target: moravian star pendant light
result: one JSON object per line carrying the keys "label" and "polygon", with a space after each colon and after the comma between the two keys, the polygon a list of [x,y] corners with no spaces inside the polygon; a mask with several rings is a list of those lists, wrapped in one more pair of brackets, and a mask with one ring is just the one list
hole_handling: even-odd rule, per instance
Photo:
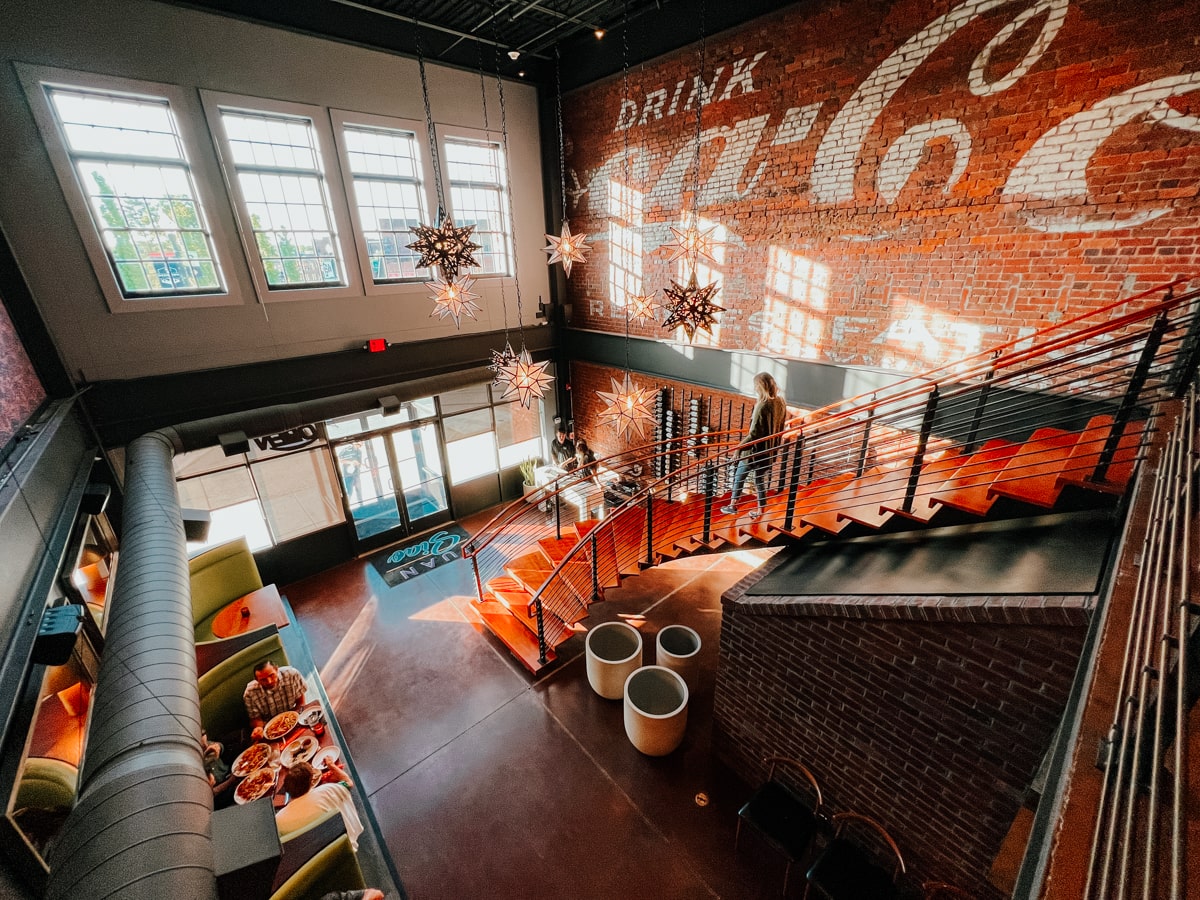
{"label": "moravian star pendant light", "polygon": [[[619,436],[627,441],[636,430],[639,439],[644,438],[644,428],[654,425],[654,416],[651,410],[655,394],[653,390],[635,386],[632,380],[629,363],[630,347],[630,321],[634,314],[634,305],[638,303],[638,316],[653,316],[646,311],[653,308],[652,298],[644,295],[631,296],[631,292],[627,290],[624,307],[625,313],[625,369],[623,381],[619,382],[614,376],[611,380],[612,392],[596,391],[604,406],[599,418],[602,422],[611,423]],[[628,0],[626,0],[623,19],[623,97],[628,95],[629,52],[628,47]],[[626,128],[624,142],[624,174],[626,183],[630,183],[629,148],[629,136]]]}
{"label": "moravian star pendant light", "polygon": [[435,268],[438,272],[437,280],[431,283],[436,304],[434,313],[444,319],[448,315],[453,315],[457,327],[460,323],[460,315],[465,312],[474,318],[470,297],[463,306],[461,299],[464,292],[469,293],[469,285],[459,281],[458,276],[463,269],[479,265],[473,253],[482,248],[471,240],[474,226],[459,227],[446,215],[440,163],[429,98],[425,64],[417,36],[417,53],[431,159],[433,164],[435,187],[438,205],[436,226],[418,225],[410,229],[417,239],[405,246],[419,254],[418,268]]}
{"label": "moravian star pendant light", "polygon": [[711,334],[716,314],[725,310],[711,301],[719,287],[716,281],[700,287],[696,271],[701,256],[713,260],[711,249],[713,229],[701,230],[698,225],[699,213],[701,154],[701,112],[704,101],[703,93],[705,57],[705,1],[701,0],[699,12],[699,26],[698,71],[695,82],[695,148],[693,162],[692,208],[686,229],[671,228],[678,241],[670,260],[684,259],[691,274],[686,284],[673,280],[670,287],[664,288],[667,316],[662,326],[669,331],[682,327],[690,343],[698,330]]}
{"label": "moravian star pendant light", "polygon": [[564,147],[560,58],[556,49],[557,111],[557,124],[559,151],[560,195],[563,206],[563,217],[560,235],[545,234],[548,243],[543,252],[549,253],[548,266],[561,261],[565,277],[570,278],[573,263],[585,263],[590,247],[585,233],[572,233],[569,227],[566,210],[568,196],[565,185],[565,151]]}

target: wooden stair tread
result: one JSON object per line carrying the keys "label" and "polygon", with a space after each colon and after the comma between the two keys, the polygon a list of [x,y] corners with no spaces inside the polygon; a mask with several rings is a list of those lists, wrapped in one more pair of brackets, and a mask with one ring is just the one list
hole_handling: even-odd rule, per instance
{"label": "wooden stair tread", "polygon": [[537,543],[540,548],[554,567],[580,542],[580,537],[576,534],[567,533],[561,538],[552,537],[539,539]]}
{"label": "wooden stair tread", "polygon": [[500,576],[496,578],[489,579],[485,586],[488,592],[495,596],[497,600],[514,612],[519,609],[524,610],[526,615],[533,615],[533,595],[520,582],[505,576]]}
{"label": "wooden stair tread", "polygon": [[963,463],[966,457],[955,449],[947,449],[938,452],[935,458],[927,460],[920,470],[911,509],[906,511],[902,508],[907,486],[909,467],[900,467],[904,475],[901,491],[897,497],[883,500],[880,505],[880,513],[892,513],[911,520],[928,523],[941,507],[940,503],[932,496],[932,492]]}
{"label": "wooden stair tread", "polygon": [[909,474],[909,467],[896,466],[889,469],[878,469],[873,473],[866,473],[847,488],[844,504],[838,516],[871,528],[879,528],[896,514],[888,506],[889,502],[902,503]]}
{"label": "wooden stair tread", "polygon": [[522,665],[532,674],[536,675],[556,660],[556,655],[552,647],[547,646],[545,663],[540,662],[540,655],[536,633],[532,631],[501,603],[493,600],[485,600],[474,605],[484,623],[513,654]]}
{"label": "wooden stair tread", "polygon": [[505,569],[529,570],[542,569],[548,572],[554,567],[540,548],[531,552],[523,554],[509,561]]}
{"label": "wooden stair tread", "polygon": [[1001,469],[990,489],[993,495],[1009,497],[1046,508],[1053,508],[1061,491],[1061,477],[1067,466],[1072,451],[1080,440],[1081,434],[1049,428],[1037,429]]}
{"label": "wooden stair tread", "polygon": [[511,564],[504,568],[509,576],[517,582],[527,591],[532,594],[536,594],[546,582],[553,569],[514,569]]}
{"label": "wooden stair tread", "polygon": [[1018,452],[1021,445],[998,439],[987,442],[981,450],[967,457],[951,477],[932,493],[931,500],[976,515],[984,516],[994,503],[995,496],[990,489],[1003,464]]}
{"label": "wooden stair tread", "polygon": [[796,507],[796,514],[803,522],[830,534],[837,534],[846,527],[849,521],[839,516],[839,510],[842,504],[841,496],[843,491],[851,486],[855,479],[854,473],[845,473],[831,479],[825,484],[798,500]]}
{"label": "wooden stair tread", "polygon": [[1076,485],[1107,494],[1118,494],[1123,493],[1132,475],[1137,459],[1145,422],[1128,422],[1119,441],[1117,450],[1102,482],[1091,480],[1113,424],[1112,416],[1103,415],[1093,417],[1074,449],[1062,478],[1062,483]]}

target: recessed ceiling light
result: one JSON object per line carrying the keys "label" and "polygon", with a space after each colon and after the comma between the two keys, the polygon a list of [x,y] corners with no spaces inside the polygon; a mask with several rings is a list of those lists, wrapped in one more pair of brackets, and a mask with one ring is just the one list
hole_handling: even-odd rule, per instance
{"label": "recessed ceiling light", "polygon": [[601,39],[605,36],[606,32],[604,28],[597,28],[594,32],[596,38]]}
{"label": "recessed ceiling light", "polygon": [[526,74],[524,70],[521,70],[517,73],[519,77],[525,77],[525,73]]}
{"label": "recessed ceiling light", "polygon": [[509,58],[514,61],[520,57],[520,50],[509,50],[508,53]]}

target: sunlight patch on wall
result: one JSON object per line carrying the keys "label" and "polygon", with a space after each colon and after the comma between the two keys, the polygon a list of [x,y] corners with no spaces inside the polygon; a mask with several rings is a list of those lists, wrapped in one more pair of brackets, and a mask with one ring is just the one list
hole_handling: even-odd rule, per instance
{"label": "sunlight patch on wall", "polygon": [[729,355],[730,361],[730,385],[740,393],[751,396],[755,394],[753,379],[758,372],[766,372],[772,375],[778,384],[781,392],[786,396],[788,364],[786,360],[769,358],[754,354],[732,351]]}
{"label": "sunlight patch on wall", "polygon": [[759,333],[759,346],[795,359],[817,359],[825,330],[831,273],[828,267],[804,256],[773,245],[769,251],[762,311],[751,316],[749,325]]}
{"label": "sunlight patch on wall", "polygon": [[881,346],[880,365],[887,368],[910,372],[918,372],[976,354],[982,349],[983,331],[981,326],[952,318],[920,303],[907,295],[897,294],[892,297],[893,318],[887,328],[872,341]]}
{"label": "sunlight patch on wall", "polygon": [[608,296],[614,312],[625,309],[629,297],[641,294],[643,281],[643,241],[642,234],[644,193],[610,178],[608,194],[608,212],[610,219],[610,239]]}

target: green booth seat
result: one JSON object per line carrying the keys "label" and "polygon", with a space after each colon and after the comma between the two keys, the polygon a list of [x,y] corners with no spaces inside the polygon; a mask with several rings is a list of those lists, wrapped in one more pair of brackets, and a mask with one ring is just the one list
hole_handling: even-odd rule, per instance
{"label": "green booth seat", "polygon": [[196,642],[213,641],[212,622],[221,609],[236,599],[264,587],[256,563],[245,538],[240,537],[229,542],[208,549],[189,559],[190,584],[195,638]]}
{"label": "green booth seat", "polygon": [[73,807],[76,798],[78,782],[78,767],[64,761],[48,757],[31,757],[26,760],[19,780],[14,801],[14,809],[28,808],[50,810]]}
{"label": "green booth seat", "polygon": [[218,663],[198,678],[201,721],[211,739],[218,740],[248,727],[249,723],[242,697],[247,684],[253,679],[255,665],[265,659],[282,667],[290,663],[277,631],[273,631],[269,636],[257,641]]}
{"label": "green booth seat", "polygon": [[343,835],[313,856],[271,894],[270,900],[318,900],[329,892],[362,889],[367,887],[355,853],[347,836]]}

